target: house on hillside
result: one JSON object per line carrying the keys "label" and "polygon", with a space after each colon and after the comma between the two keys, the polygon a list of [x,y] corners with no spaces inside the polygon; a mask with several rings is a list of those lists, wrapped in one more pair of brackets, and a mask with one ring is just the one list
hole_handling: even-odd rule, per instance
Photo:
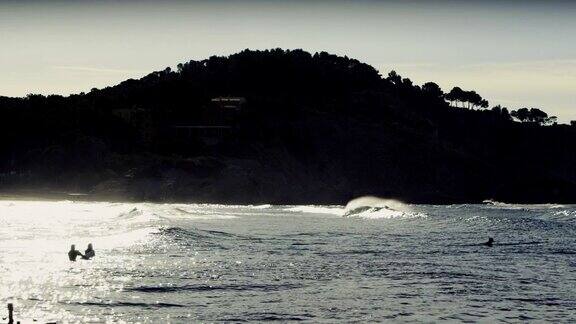
{"label": "house on hillside", "polygon": [[242,97],[219,97],[211,99],[211,100],[207,110],[205,112],[210,116],[211,120],[214,124],[222,126],[223,125],[232,126],[237,120],[238,116],[242,109],[244,104],[246,103],[246,99]]}
{"label": "house on hillside", "polygon": [[246,103],[246,99],[242,97],[217,97],[210,100],[209,104],[202,108],[201,119],[191,123],[174,125],[171,127],[173,136],[179,141],[187,141],[198,140],[207,145],[213,145],[219,143],[224,138],[233,132],[236,128],[239,115],[243,107]]}
{"label": "house on hillside", "polygon": [[245,103],[246,103],[246,99],[242,97],[217,97],[217,98],[210,99],[212,103],[218,106],[222,109],[225,109],[240,110]]}

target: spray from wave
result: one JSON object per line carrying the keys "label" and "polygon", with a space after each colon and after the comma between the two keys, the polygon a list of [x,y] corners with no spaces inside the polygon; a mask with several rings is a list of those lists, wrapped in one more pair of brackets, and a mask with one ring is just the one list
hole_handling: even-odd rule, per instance
{"label": "spray from wave", "polygon": [[425,214],[414,212],[410,206],[398,200],[392,199],[387,199],[371,196],[364,196],[351,200],[345,207],[344,217],[352,217],[376,219],[381,218],[402,218],[425,217]]}

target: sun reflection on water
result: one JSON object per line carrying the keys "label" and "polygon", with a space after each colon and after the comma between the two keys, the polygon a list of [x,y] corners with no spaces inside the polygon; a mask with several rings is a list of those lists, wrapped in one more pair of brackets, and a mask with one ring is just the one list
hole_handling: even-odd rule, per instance
{"label": "sun reflection on water", "polygon": [[[21,317],[27,319],[64,321],[69,320],[78,320],[78,316],[54,305],[74,303],[80,305],[98,300],[105,301],[114,293],[122,290],[125,283],[130,281],[138,266],[143,264],[142,256],[125,255],[127,250],[137,252],[138,245],[149,244],[153,238],[149,235],[156,229],[152,226],[156,218],[142,206],[135,207],[123,204],[97,203],[17,201],[1,201],[0,206],[0,271],[2,275],[2,283],[0,287],[0,301],[14,303]],[[70,262],[66,256],[71,244],[75,244],[81,252],[88,243],[92,243],[97,251],[97,257],[89,261]],[[85,314],[81,321],[101,320],[90,316],[89,309],[79,312]]]}

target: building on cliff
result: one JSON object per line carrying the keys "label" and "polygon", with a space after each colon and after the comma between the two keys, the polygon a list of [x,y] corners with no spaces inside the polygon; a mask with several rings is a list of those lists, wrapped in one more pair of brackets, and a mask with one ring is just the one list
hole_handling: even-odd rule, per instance
{"label": "building on cliff", "polygon": [[209,104],[202,108],[202,112],[199,119],[185,124],[171,125],[172,133],[179,141],[199,141],[207,145],[213,145],[222,141],[222,139],[234,132],[237,126],[238,117],[241,112],[243,107],[246,103],[246,99],[242,97],[217,97],[210,100]]}

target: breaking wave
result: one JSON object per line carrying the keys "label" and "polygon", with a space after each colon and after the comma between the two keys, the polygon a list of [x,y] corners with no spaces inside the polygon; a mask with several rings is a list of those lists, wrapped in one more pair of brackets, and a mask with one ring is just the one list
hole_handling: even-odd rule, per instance
{"label": "breaking wave", "polygon": [[372,196],[365,196],[351,200],[345,207],[344,217],[352,217],[370,219],[381,219],[404,218],[426,217],[426,214],[413,211],[410,206],[398,200],[390,199],[385,199]]}

